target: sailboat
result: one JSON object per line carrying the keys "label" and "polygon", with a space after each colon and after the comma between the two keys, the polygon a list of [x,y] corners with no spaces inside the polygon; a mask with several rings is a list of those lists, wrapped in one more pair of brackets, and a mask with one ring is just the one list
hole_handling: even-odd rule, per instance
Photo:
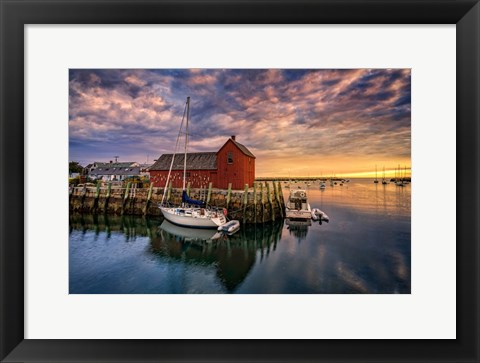
{"label": "sailboat", "polygon": [[377,172],[377,164],[375,168],[376,168],[376,174],[375,178],[374,183],[378,183]]}
{"label": "sailboat", "polygon": [[404,178],[403,182],[405,185],[410,183],[410,182],[407,178],[407,172],[406,167],[405,165]]}
{"label": "sailboat", "polygon": [[401,187],[405,187],[404,186],[403,178],[401,176],[401,172],[400,165],[398,165],[398,178],[396,178],[397,182],[396,180],[396,185]]}
{"label": "sailboat", "polygon": [[[208,208],[207,209],[204,202],[189,198],[186,189],[187,152],[188,146],[188,130],[190,111],[190,97],[187,97],[186,104],[178,135],[174,155],[173,153],[169,171],[167,178],[160,208],[165,219],[174,224],[185,227],[200,228],[218,228],[226,223],[226,209],[221,210]],[[175,156],[177,151],[178,144],[182,131],[185,115],[186,114],[185,140],[184,157],[183,187],[182,196],[182,202],[180,206],[168,206],[164,204],[164,199],[170,178]]]}
{"label": "sailboat", "polygon": [[382,184],[385,185],[387,184],[387,182],[385,178],[385,167],[383,167],[383,175]]}

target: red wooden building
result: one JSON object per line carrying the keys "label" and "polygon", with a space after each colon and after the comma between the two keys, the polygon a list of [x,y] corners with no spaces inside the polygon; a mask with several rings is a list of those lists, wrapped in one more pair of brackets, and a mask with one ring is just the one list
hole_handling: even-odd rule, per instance
{"label": "red wooden building", "polygon": [[[245,184],[252,186],[255,178],[255,157],[246,147],[235,140],[235,136],[233,136],[216,152],[187,153],[187,164],[186,181],[190,183],[191,188],[207,187],[210,181],[214,188],[226,189],[231,182],[233,189],[243,189]],[[173,154],[163,154],[150,168],[150,179],[155,187],[164,187],[168,174]],[[174,163],[172,169],[171,179],[173,187],[181,189],[183,182],[184,154],[177,154],[174,159]]]}

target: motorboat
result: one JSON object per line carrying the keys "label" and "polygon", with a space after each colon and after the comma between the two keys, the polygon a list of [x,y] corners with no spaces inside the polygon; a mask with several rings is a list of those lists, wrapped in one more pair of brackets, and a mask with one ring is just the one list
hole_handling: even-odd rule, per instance
{"label": "motorboat", "polygon": [[311,209],[307,199],[307,194],[305,190],[302,189],[298,190],[291,190],[288,200],[286,204],[286,218],[293,219],[311,219]]}

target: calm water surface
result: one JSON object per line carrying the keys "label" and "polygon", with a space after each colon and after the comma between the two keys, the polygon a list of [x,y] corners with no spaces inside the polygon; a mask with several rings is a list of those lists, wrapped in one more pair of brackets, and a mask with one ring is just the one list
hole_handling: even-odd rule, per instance
{"label": "calm water surface", "polygon": [[[257,226],[242,226],[241,230],[232,236],[224,236],[214,242],[204,242],[215,235],[216,231],[194,230],[175,226],[161,219],[150,219],[134,217],[100,216],[87,215],[70,217],[69,280],[70,293],[76,294],[219,293],[319,293],[323,294],[356,293],[411,293],[411,250],[410,185],[402,188],[394,185],[373,184],[373,180],[352,180],[348,183],[320,190],[317,182],[308,187],[303,182],[291,186],[306,188],[311,206],[321,209],[330,216],[330,223],[294,223],[284,220]],[[287,197],[289,189],[283,189]]]}

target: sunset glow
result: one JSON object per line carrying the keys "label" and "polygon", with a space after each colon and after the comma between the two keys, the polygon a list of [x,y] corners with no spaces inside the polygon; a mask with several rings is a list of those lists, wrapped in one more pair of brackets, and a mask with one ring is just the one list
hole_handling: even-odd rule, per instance
{"label": "sunset glow", "polygon": [[119,155],[119,161],[152,162],[162,154],[173,152],[186,98],[191,97],[191,130],[189,150],[193,152],[218,150],[231,135],[236,135],[236,140],[246,146],[256,157],[256,176],[304,176],[375,177],[375,166],[381,179],[385,166],[387,177],[395,177],[395,169],[400,165],[402,175],[410,176],[411,160],[411,75],[408,69],[303,70],[299,69],[235,70],[211,69],[152,70],[85,70],[70,70],[69,95],[69,159],[85,165],[94,161],[108,161]]}

